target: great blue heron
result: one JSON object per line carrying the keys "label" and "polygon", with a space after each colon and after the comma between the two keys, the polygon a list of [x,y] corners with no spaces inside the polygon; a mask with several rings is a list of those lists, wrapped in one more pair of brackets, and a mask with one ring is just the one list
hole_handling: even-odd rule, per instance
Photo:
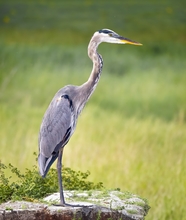
{"label": "great blue heron", "polygon": [[62,168],[62,158],[64,146],[67,144],[75,129],[78,117],[85,105],[88,100],[94,91],[98,83],[101,73],[103,65],[103,60],[101,56],[97,51],[98,45],[103,42],[121,44],[126,44],[141,45],[141,44],[123,37],[119,35],[113,31],[108,29],[101,29],[103,30],[96,31],[92,37],[88,46],[88,57],[92,60],[93,64],[93,68],[88,80],[83,84],[79,86],[69,85],[62,88],[56,93],[44,115],[43,120],[41,124],[39,136],[39,153],[38,160],[40,173],[42,177],[45,177],[50,168],[54,161],[58,158],[57,165],[59,185],[60,197],[60,206],[75,206],[77,205],[71,205],[66,203],[64,198],[62,180],[62,176],[61,172]]}

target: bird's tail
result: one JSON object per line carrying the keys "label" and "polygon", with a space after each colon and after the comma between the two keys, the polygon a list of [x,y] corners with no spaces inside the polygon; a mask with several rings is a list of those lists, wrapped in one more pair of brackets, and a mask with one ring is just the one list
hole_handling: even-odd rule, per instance
{"label": "bird's tail", "polygon": [[42,177],[45,177],[49,170],[51,166],[58,156],[58,154],[53,155],[48,158],[47,158],[42,154],[40,153],[38,157],[38,162],[40,174]]}

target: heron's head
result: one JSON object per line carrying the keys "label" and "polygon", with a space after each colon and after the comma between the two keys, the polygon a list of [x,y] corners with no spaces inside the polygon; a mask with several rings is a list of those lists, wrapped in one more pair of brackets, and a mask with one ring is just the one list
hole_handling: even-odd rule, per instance
{"label": "heron's head", "polygon": [[96,32],[95,31],[94,37],[96,37],[99,42],[99,43],[104,42],[110,43],[125,44],[142,45],[142,44],[129,39],[119,35],[113,31],[108,29],[102,29],[100,30]]}

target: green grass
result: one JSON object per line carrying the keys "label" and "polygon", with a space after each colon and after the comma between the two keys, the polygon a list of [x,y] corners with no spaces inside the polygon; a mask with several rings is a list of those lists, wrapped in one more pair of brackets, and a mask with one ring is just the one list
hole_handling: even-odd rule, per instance
{"label": "green grass", "polygon": [[104,69],[98,86],[79,119],[76,131],[64,152],[64,165],[73,169],[91,172],[91,181],[102,182],[108,188],[120,188],[125,191],[130,191],[148,199],[151,208],[146,219],[159,219],[163,220],[184,219],[186,214],[185,207],[185,192],[186,179],[184,169],[186,165],[185,159],[186,127],[186,68],[185,57],[186,39],[185,12],[184,1],[161,1],[120,3],[102,2],[100,4],[89,1],[81,2],[80,6],[56,2],[50,4],[46,1],[38,2],[11,2],[7,3],[0,1],[0,121],[0,160],[4,163],[11,163],[22,171],[35,165],[34,151],[38,151],[37,142],[39,127],[44,113],[55,92],[66,84],[80,84],[87,80],[92,67],[91,62],[87,55],[87,44],[93,32],[103,27],[108,27],[137,41],[143,43],[143,47],[105,44],[100,46],[99,51],[102,55],[104,60]]}

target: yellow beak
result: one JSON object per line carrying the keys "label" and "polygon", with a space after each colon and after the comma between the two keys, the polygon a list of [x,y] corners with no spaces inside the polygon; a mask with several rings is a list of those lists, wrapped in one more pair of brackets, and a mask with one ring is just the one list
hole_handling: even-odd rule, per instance
{"label": "yellow beak", "polygon": [[125,38],[121,36],[119,38],[121,42],[125,43],[126,44],[138,45],[142,45],[142,44],[135,41],[131,40],[127,38]]}

